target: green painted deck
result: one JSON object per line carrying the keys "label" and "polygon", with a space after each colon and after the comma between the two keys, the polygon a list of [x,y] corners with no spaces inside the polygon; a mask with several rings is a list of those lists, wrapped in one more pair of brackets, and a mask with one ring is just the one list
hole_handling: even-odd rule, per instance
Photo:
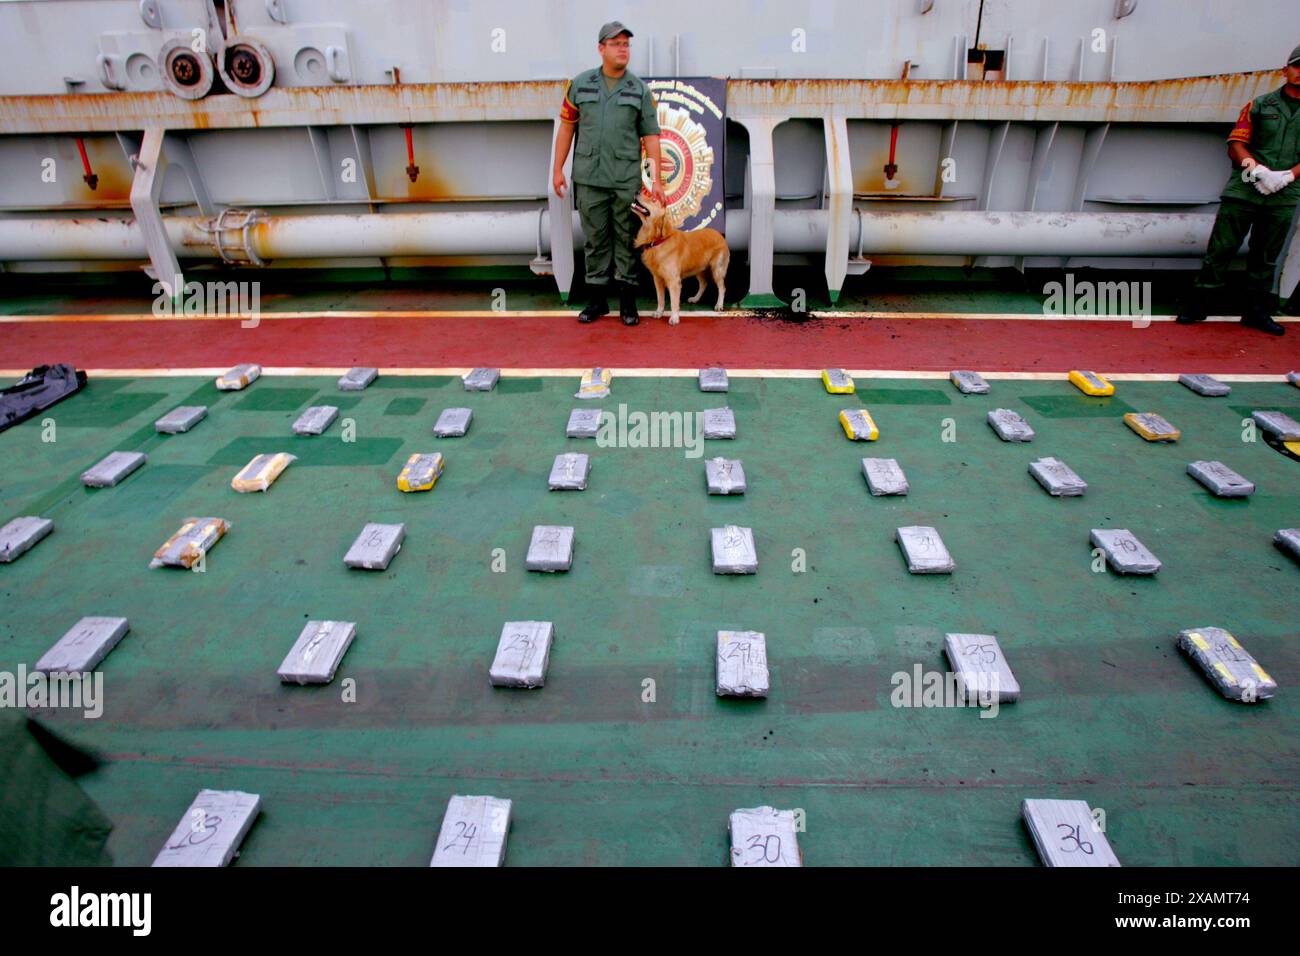
{"label": "green painted deck", "polygon": [[[605,448],[563,436],[576,379],[503,379],[494,393],[464,393],[454,378],[382,378],[362,394],[337,393],[333,377],[263,378],[244,392],[219,394],[207,378],[100,379],[52,411],[58,440],[43,443],[40,416],[8,432],[0,514],[53,517],[56,531],[0,574],[0,670],[29,665],[83,614],[127,615],[132,630],[104,663],[106,714],[97,721],[64,712],[45,718],[58,731],[108,758],[79,783],[115,823],[108,846],[117,864],[148,864],[200,787],[259,792],[264,812],[244,844],[239,865],[426,864],[449,795],[488,793],[515,800],[507,864],[726,864],[728,811],[763,804],[805,810],[801,847],[807,864],[1036,865],[1018,810],[1023,797],[1081,798],[1106,811],[1109,840],[1124,865],[1296,864],[1300,833],[1300,651],[1296,619],[1300,566],[1270,543],[1275,529],[1300,525],[1300,464],[1242,436],[1241,419],[1258,407],[1300,415],[1300,393],[1282,384],[1236,384],[1228,399],[1202,398],[1174,383],[1120,383],[1113,399],[1088,399],[1064,381],[995,381],[990,396],[963,396],[942,380],[872,381],[854,397],[827,395],[816,380],[733,379],[729,396],[701,394],[693,378],[616,378],[606,409],[693,411],[728,403],[738,416],[738,440],[706,443],[705,454],[743,458],[750,492],[730,499],[705,494],[703,461],[672,448]],[[944,631],[996,633],[1024,691],[993,720],[974,708],[894,709],[890,675],[916,665],[944,671]],[[1178,629],[1207,624],[1230,628],[1282,685],[1277,698],[1253,707],[1226,702],[1173,647]],[[503,621],[552,619],[557,633],[545,689],[493,690],[486,677]],[[281,686],[275,671],[307,618],[355,620],[359,635],[329,687]],[[713,691],[715,630],[758,629],[767,634],[773,688],[767,701],[720,701]],[[234,522],[200,573],[146,569],[153,551],[190,515]],[[1165,564],[1154,579],[1091,571],[1090,527],[1129,527]],[[341,557],[365,521],[405,521],[409,537],[387,573],[347,570]],[[910,576],[891,535],[905,524],[936,525],[958,564],[952,576]],[[708,528],[730,522],[754,527],[761,567],[754,577],[712,575]],[[574,524],[576,561],[567,575],[527,573],[522,564],[532,525]],[[1259,486],[1249,501],[1219,501],[1184,473],[1187,461],[1219,457]],[[300,457],[266,494],[239,495],[228,482],[255,453],[283,450]],[[356,422],[356,441],[292,436],[290,422],[312,403],[333,403]],[[116,489],[85,490],[77,475],[112,450],[145,450],[150,462]],[[1026,471],[1031,459],[1060,456],[1090,483],[1085,498],[1051,499]],[[897,457],[912,486],[908,498],[872,499],[858,467],[862,456]],[[433,493],[401,495],[394,478],[409,453],[443,451],[448,467]],[[547,492],[552,457],[568,449],[594,455],[587,491]],[[1175,445],[1146,444],[1120,421],[1128,410],[1160,412],[1184,431]],[[1038,431],[1032,444],[1003,444],[983,421],[987,409],[1016,408]],[[209,404],[210,416],[187,435],[157,436],[151,422],[178,404]],[[877,443],[845,441],[836,412],[862,402],[882,429]],[[436,413],[451,404],[475,408],[473,429],[461,440],[429,436]],[[791,573],[793,549],[807,551],[807,573]],[[356,680],[356,703],[342,702],[343,678]],[[942,419],[955,420],[956,442],[941,441]],[[508,569],[492,572],[494,548],[503,549]],[[645,679],[655,681],[655,702],[642,701]]]}

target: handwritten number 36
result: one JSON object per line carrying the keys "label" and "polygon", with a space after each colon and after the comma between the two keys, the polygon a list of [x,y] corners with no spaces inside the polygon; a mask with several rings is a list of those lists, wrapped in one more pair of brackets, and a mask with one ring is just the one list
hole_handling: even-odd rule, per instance
{"label": "handwritten number 36", "polygon": [[[1081,850],[1088,855],[1092,855],[1094,851],[1092,843],[1088,841],[1081,841],[1079,838],[1080,826],[1074,826],[1064,823],[1057,824],[1058,829],[1063,828],[1070,832],[1061,837],[1063,847],[1062,852],[1071,853]],[[1075,849],[1069,849],[1064,847],[1065,841],[1072,840],[1076,843]]]}

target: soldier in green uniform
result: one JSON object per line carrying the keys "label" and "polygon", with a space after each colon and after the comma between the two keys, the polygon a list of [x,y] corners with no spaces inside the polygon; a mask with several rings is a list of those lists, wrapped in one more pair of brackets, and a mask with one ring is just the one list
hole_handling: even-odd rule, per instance
{"label": "soldier in green uniform", "polygon": [[1228,153],[1235,169],[1224,189],[1202,267],[1186,305],[1176,319],[1185,324],[1204,321],[1212,299],[1225,289],[1227,270],[1247,233],[1251,233],[1247,264],[1247,295],[1241,324],[1276,335],[1284,334],[1284,328],[1272,318],[1278,303],[1273,289],[1277,263],[1300,198],[1300,186],[1293,184],[1300,171],[1300,45],[1292,51],[1284,68],[1285,86],[1256,98],[1244,107],[1228,139]]}
{"label": "soldier in green uniform", "polygon": [[635,303],[637,257],[632,245],[635,232],[630,206],[641,187],[642,148],[653,164],[651,176],[656,200],[667,205],[660,176],[659,128],[655,101],[644,81],[627,70],[632,32],[618,21],[603,24],[597,36],[602,66],[578,74],[570,83],[561,111],[554,149],[553,185],[557,195],[563,196],[566,188],[563,166],[576,135],[577,140],[572,171],[576,202],[585,236],[586,281],[592,299],[579,316],[579,322],[591,322],[608,311],[609,270],[613,264],[623,324],[634,325],[639,321]]}

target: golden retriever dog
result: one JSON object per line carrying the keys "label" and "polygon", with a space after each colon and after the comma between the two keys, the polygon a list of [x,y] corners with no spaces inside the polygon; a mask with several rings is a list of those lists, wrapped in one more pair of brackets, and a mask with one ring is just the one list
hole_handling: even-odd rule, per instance
{"label": "golden retriever dog", "polygon": [[642,223],[634,240],[634,247],[641,250],[641,259],[654,280],[657,298],[655,318],[663,315],[665,286],[669,292],[671,309],[669,324],[676,325],[680,320],[679,304],[683,280],[694,276],[698,278],[699,289],[688,301],[696,304],[704,295],[710,274],[718,289],[716,311],[724,310],[725,278],[729,263],[729,251],[724,236],[716,230],[709,228],[687,231],[677,229],[665,207],[643,192],[630,206]]}

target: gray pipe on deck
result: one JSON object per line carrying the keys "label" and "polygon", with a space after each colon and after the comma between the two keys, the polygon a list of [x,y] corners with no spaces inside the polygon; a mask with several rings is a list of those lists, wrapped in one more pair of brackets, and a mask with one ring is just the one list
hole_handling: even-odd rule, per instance
{"label": "gray pipe on deck", "polygon": [[[1199,256],[1204,253],[1214,216],[1188,213],[1093,213],[967,211],[862,213],[849,217],[849,250],[867,255],[1153,256],[1158,257]],[[549,213],[534,211],[436,212],[347,215],[268,216],[248,230],[248,240],[257,259],[306,258],[536,254],[540,229],[543,253],[549,251]],[[0,261],[53,260],[147,259],[143,237],[132,219],[0,218]],[[812,209],[775,212],[774,246],[777,253],[825,254],[829,213]],[[204,228],[211,219],[171,216],[163,219],[173,250],[180,259],[219,258],[213,234]],[[748,249],[749,217],[733,211],[727,225],[727,240],[732,251]],[[244,237],[232,229],[223,237],[226,248],[240,249]],[[573,222],[574,244],[582,245],[583,237],[576,213]]]}

